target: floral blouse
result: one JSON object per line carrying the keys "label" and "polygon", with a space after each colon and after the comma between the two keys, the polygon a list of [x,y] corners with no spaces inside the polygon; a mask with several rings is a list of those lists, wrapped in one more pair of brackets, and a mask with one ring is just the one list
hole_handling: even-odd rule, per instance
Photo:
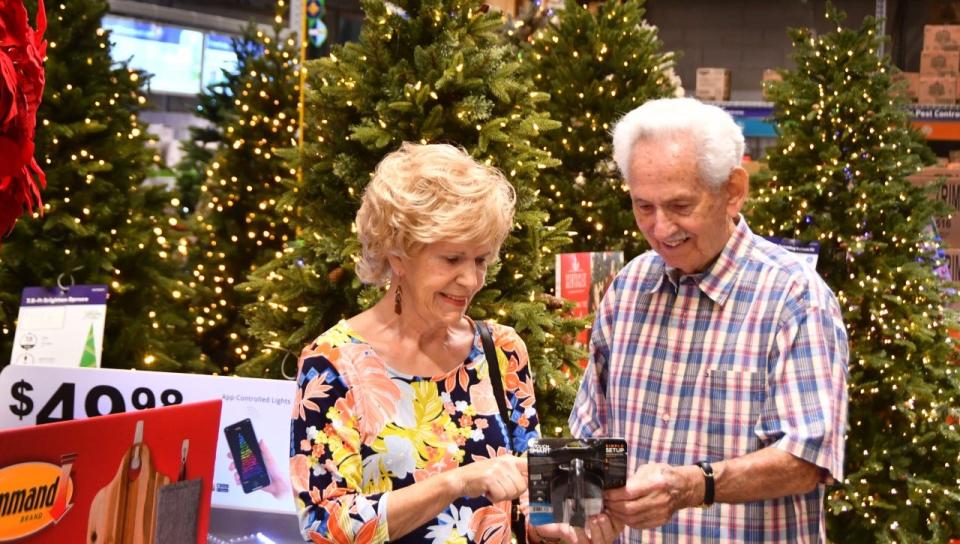
{"label": "floral blouse", "polygon": [[[512,328],[490,323],[511,419],[516,422],[514,436],[508,437],[490,382],[487,363],[478,333],[474,335],[473,348],[463,363],[445,374],[428,378],[403,374],[393,369],[343,320],[303,350],[298,365],[297,389],[292,416],[290,472],[304,539],[319,543],[380,542],[388,541],[387,514],[390,491],[414,484],[438,473],[493,456],[508,455],[507,439],[516,453],[526,451],[528,439],[538,436],[538,420],[534,405],[534,387],[524,343]],[[460,497],[434,519],[394,542],[438,543],[509,543],[510,502],[492,503],[484,497]]]}

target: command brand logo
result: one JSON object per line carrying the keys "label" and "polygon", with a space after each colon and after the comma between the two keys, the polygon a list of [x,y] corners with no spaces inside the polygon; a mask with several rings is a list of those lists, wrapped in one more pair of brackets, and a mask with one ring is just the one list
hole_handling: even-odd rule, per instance
{"label": "command brand logo", "polygon": [[74,456],[64,456],[62,465],[39,462],[29,462],[17,464],[0,469],[0,542],[13,541],[36,533],[60,521],[72,505],[73,483],[70,477]]}

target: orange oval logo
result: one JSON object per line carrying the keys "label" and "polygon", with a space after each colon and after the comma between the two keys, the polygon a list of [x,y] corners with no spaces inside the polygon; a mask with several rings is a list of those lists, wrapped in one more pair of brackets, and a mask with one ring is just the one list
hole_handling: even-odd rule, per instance
{"label": "orange oval logo", "polygon": [[16,540],[33,534],[60,520],[69,508],[73,493],[73,485],[70,475],[70,465],[61,466],[42,462],[26,462],[0,469],[0,542]]}

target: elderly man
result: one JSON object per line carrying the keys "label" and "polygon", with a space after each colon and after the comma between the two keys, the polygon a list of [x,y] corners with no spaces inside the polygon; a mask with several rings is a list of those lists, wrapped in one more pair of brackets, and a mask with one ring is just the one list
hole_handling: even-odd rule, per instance
{"label": "elderly man", "polygon": [[624,536],[629,542],[812,542],[825,541],[824,508],[825,485],[842,478],[847,402],[847,337],[837,299],[815,271],[790,253],[752,233],[740,211],[748,195],[748,175],[740,165],[744,142],[739,128],[723,110],[688,98],[651,101],[628,113],[614,128],[614,157],[629,186],[636,221],[652,250],[631,261],[617,276],[599,307],[590,345],[591,358],[569,422],[575,437],[624,436],[628,443],[631,475],[625,487],[607,492],[604,508],[613,521],[627,525]]}

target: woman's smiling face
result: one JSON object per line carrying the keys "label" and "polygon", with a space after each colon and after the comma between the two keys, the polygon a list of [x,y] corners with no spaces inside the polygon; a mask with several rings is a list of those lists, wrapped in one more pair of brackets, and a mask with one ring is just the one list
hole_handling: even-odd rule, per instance
{"label": "woman's smiling face", "polygon": [[401,274],[403,313],[410,312],[429,323],[441,322],[448,325],[454,325],[460,322],[474,296],[484,284],[487,268],[495,256],[494,248],[483,244],[440,241],[425,245],[408,257],[392,257],[394,268]]}

